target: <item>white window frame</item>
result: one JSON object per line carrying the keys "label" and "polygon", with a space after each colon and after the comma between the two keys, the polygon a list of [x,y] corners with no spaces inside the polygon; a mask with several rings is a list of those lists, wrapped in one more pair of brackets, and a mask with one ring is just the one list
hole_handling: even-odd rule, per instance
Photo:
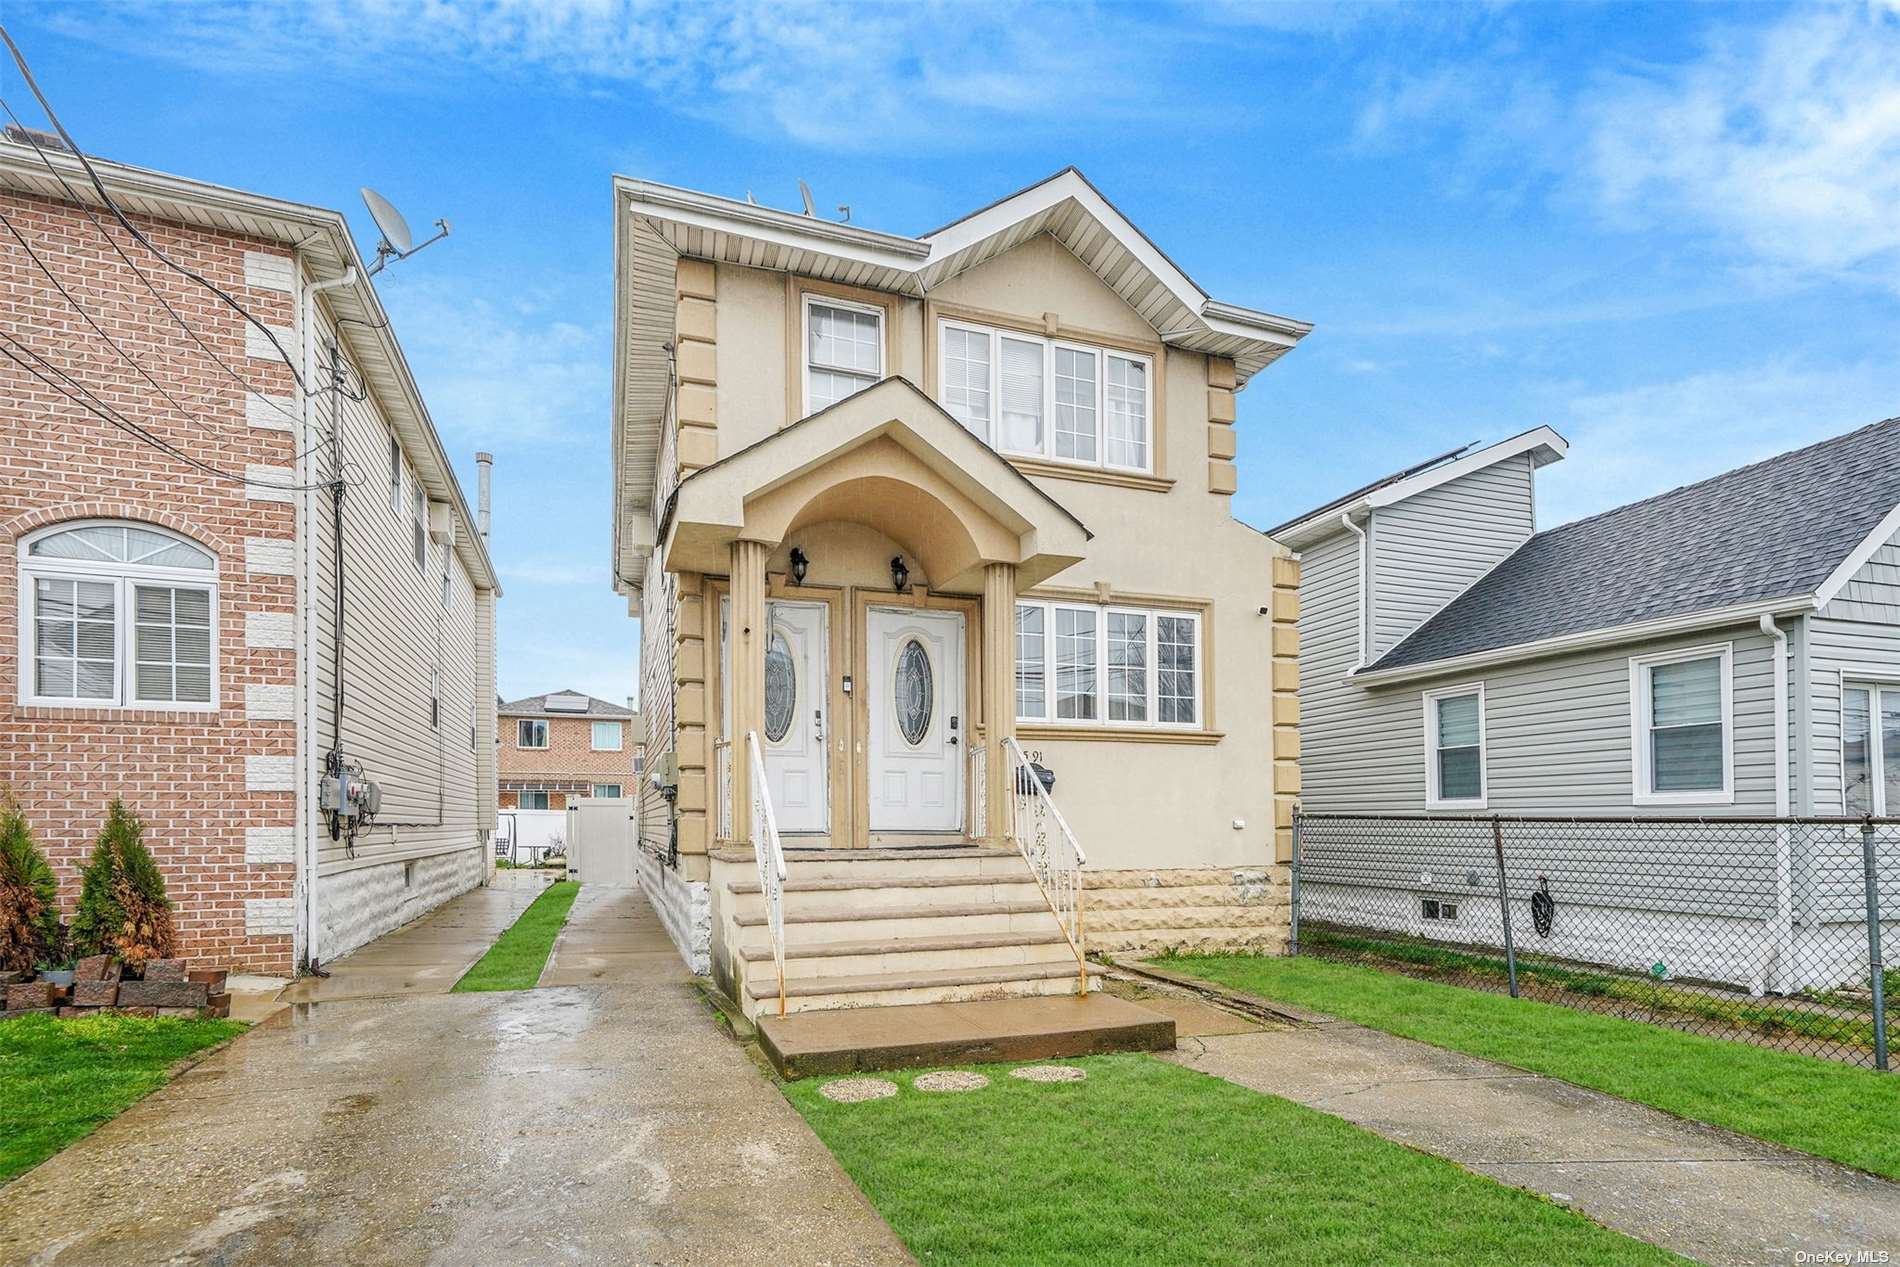
{"label": "white window frame", "polygon": [[[23,706],[71,710],[156,711],[191,714],[211,714],[220,710],[220,566],[217,554],[204,544],[157,525],[131,519],[95,518],[57,523],[24,536],[18,542],[17,696]],[[106,699],[42,696],[35,694],[36,626],[36,578],[90,582],[111,582],[114,586],[114,694]],[[132,628],[136,624],[135,589],[139,584],[207,590],[209,608],[209,700],[202,702],[139,699],[137,695]],[[96,526],[136,528],[178,540],[212,557],[211,570],[158,567],[110,561],[36,558],[30,553],[33,542],[77,529]]]}
{"label": "white window frame", "polygon": [[[539,811],[544,811],[550,808],[552,794],[550,790],[542,788],[524,788],[517,792],[517,808],[524,810]],[[537,806],[530,806],[525,803],[528,796],[537,796],[543,798],[544,804]]]}
{"label": "white window frame", "polygon": [[[590,785],[590,798],[613,799],[619,798],[624,795],[624,785],[620,783],[595,783]],[[610,793],[602,793],[602,788],[611,788],[615,790]]]}
{"label": "white window frame", "polygon": [[1886,794],[1885,764],[1889,759],[1900,763],[1900,753],[1886,753],[1882,730],[1879,698],[1881,694],[1900,695],[1900,676],[1886,670],[1841,670],[1837,710],[1841,773],[1839,794],[1840,812],[1844,815],[1858,812],[1848,810],[1847,799],[1845,713],[1845,693],[1850,690],[1864,690],[1870,693],[1870,719],[1869,756],[1871,779],[1871,813],[1876,817],[1887,817],[1900,807],[1891,805]]}
{"label": "white window frame", "polygon": [[[1460,922],[1462,898],[1442,897],[1427,894],[1419,896],[1419,912],[1421,922],[1428,925],[1445,924],[1456,924]],[[1430,913],[1426,910],[1428,904],[1436,909],[1436,914]],[[1450,914],[1445,914],[1446,908],[1450,908]]]}
{"label": "white window frame", "polygon": [[412,561],[418,574],[426,574],[429,536],[428,527],[428,515],[429,499],[426,490],[411,470],[409,498],[410,540],[409,545]]}
{"label": "white window frame", "polygon": [[[1043,654],[1044,676],[1043,713],[1038,716],[1017,715],[1018,724],[1078,729],[1145,730],[1194,733],[1206,730],[1208,690],[1204,612],[1198,609],[1124,604],[1094,604],[1055,599],[1020,598],[1017,608],[1031,607],[1043,611]],[[1111,613],[1138,615],[1145,618],[1146,656],[1146,721],[1108,720],[1107,616]],[[1056,668],[1056,610],[1087,612],[1093,616],[1095,653],[1093,693],[1096,715],[1093,719],[1059,718]],[[1159,673],[1157,645],[1160,618],[1186,618],[1193,626],[1195,720],[1191,722],[1164,722],[1159,720]],[[1016,699],[1015,617],[1012,613],[1011,638],[1012,700]]]}
{"label": "white window frame", "polygon": [[[799,352],[802,417],[819,411],[812,407],[811,388],[811,310],[814,305],[853,311],[874,317],[878,325],[876,346],[879,364],[872,374],[873,386],[885,377],[888,312],[883,306],[838,298],[819,292],[806,291],[801,296],[800,346]],[[862,375],[862,369],[822,366],[828,371]]]}
{"label": "white window frame", "polygon": [[[935,337],[937,371],[934,397],[941,403],[947,400],[947,359],[944,353],[944,331],[952,329],[989,338],[990,408],[986,434],[971,431],[999,453],[1088,470],[1092,469],[1150,475],[1155,473],[1155,404],[1157,393],[1154,359],[1151,355],[1062,337],[1049,338],[1014,329],[988,326],[960,318],[940,317]],[[1041,346],[1043,354],[1042,444],[1037,450],[1006,448],[996,442],[1001,410],[1001,340],[1005,338]],[[1083,460],[1055,455],[1055,350],[1059,348],[1091,355],[1095,360],[1094,407],[1095,460]],[[1107,461],[1107,365],[1111,357],[1143,366],[1146,383],[1143,448],[1147,462],[1138,466]]]}
{"label": "white window frame", "polygon": [[[516,746],[518,750],[537,751],[547,750],[550,746],[551,728],[547,718],[516,718]],[[524,723],[540,726],[543,742],[539,744],[522,744],[521,739],[521,728]]]}
{"label": "white window frame", "polygon": [[[1723,642],[1629,658],[1632,747],[1632,803],[1638,806],[1713,805],[1734,804],[1733,642]],[[1652,758],[1650,734],[1652,728],[1651,669],[1657,666],[1713,658],[1720,659],[1723,784],[1721,788],[1657,792],[1652,789]]]}
{"label": "white window frame", "polygon": [[[1486,700],[1484,683],[1479,682],[1423,692],[1423,728],[1426,771],[1426,789],[1425,804],[1428,809],[1458,810],[1485,809],[1488,803],[1488,745],[1486,733]],[[1480,790],[1477,798],[1446,798],[1440,792],[1438,706],[1442,700],[1475,695],[1478,701],[1478,739]]]}
{"label": "white window frame", "polygon": [[[609,720],[595,720],[590,723],[590,750],[597,752],[620,752],[625,750],[625,722]],[[614,726],[617,741],[612,747],[604,747],[599,742],[599,729],[603,726]]]}

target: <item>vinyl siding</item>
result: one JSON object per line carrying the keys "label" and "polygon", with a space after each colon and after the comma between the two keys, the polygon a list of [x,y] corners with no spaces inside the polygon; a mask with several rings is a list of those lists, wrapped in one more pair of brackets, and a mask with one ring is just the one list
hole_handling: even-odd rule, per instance
{"label": "vinyl siding", "polygon": [[[661,568],[657,551],[648,561],[641,596],[639,628],[640,702],[647,759],[650,764],[675,749],[675,667],[677,650],[673,616],[677,578]],[[664,855],[671,840],[672,807],[644,775],[637,780],[639,842],[642,848]]]}
{"label": "vinyl siding", "polygon": [[1520,454],[1372,512],[1370,529],[1373,564],[1373,633],[1368,659],[1384,653],[1515,550],[1534,533],[1533,468],[1530,456]]}
{"label": "vinyl siding", "polygon": [[[1811,675],[1815,812],[1822,815],[1846,813],[1842,789],[1841,722],[1842,683],[1859,677],[1880,681],[1900,681],[1900,623],[1836,619],[1824,615],[1811,618]],[[1830,603],[1827,612],[1837,611],[1839,603]]]}

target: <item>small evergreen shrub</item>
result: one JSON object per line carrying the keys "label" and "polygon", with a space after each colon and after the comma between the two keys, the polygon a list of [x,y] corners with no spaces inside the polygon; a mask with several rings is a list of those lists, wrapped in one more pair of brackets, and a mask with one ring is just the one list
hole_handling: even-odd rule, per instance
{"label": "small evergreen shrub", "polygon": [[162,875],[143,841],[143,823],[116,798],[110,803],[107,820],[82,877],[81,895],[71,931],[75,949],[80,955],[111,954],[129,965],[141,965],[148,959],[173,957],[176,947],[176,933]]}
{"label": "small evergreen shrub", "polygon": [[56,876],[35,843],[24,814],[11,796],[0,792],[0,970],[33,971],[38,962],[61,954],[65,931],[60,921]]}

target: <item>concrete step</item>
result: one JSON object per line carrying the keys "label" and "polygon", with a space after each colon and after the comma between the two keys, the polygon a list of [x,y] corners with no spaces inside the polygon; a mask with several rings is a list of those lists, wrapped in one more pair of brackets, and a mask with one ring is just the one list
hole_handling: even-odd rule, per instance
{"label": "concrete step", "polygon": [[[803,858],[791,852],[786,855],[788,881],[845,881],[854,886],[871,880],[910,879],[925,877],[1013,877],[1029,875],[1027,864],[1019,853],[1012,850],[967,849],[949,853],[910,854],[902,851],[869,851],[854,857],[855,851],[837,851]],[[756,867],[754,860],[747,857],[746,862]]]}
{"label": "concrete step", "polygon": [[[1074,954],[1059,931],[1051,927],[1048,931],[856,940],[817,945],[792,944],[787,947],[786,970],[788,979],[847,978],[867,975],[964,969],[999,969],[1062,961],[1074,965]],[[764,937],[740,947],[748,979],[771,971],[772,952]]]}
{"label": "concrete step", "polygon": [[[1047,904],[1036,894],[1029,899],[953,904],[911,904],[865,907],[843,906],[834,902],[803,904],[788,901],[785,920],[787,942],[801,947],[878,936],[907,937],[1045,930],[1054,924]],[[762,902],[755,902],[735,915],[734,922],[739,929],[762,929],[767,923]]]}
{"label": "concrete step", "polygon": [[[809,894],[833,898],[846,893],[853,905],[940,904],[963,904],[1001,900],[1026,900],[1040,891],[1026,868],[1019,875],[979,876],[951,875],[847,879],[807,879],[793,872],[781,888],[789,903]],[[726,892],[738,898],[757,898],[763,893],[757,879],[727,881]]]}
{"label": "concrete step", "polygon": [[[795,980],[786,980],[787,1012],[1067,994],[1076,992],[1080,973],[1072,956],[1067,961],[999,968],[880,973]],[[751,1018],[776,1009],[778,990],[775,976],[769,967],[749,974],[743,993],[746,1013]]]}

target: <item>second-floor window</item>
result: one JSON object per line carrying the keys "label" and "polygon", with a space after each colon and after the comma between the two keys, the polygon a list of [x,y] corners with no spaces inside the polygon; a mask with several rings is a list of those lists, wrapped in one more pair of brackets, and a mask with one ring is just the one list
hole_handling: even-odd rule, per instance
{"label": "second-floor window", "polygon": [[623,724],[616,721],[597,721],[592,723],[591,747],[593,751],[617,752],[623,749]]}
{"label": "second-floor window", "polygon": [[804,303],[805,345],[804,365],[806,412],[811,414],[876,383],[883,375],[883,311],[878,307],[807,295]]}
{"label": "second-floor window", "polygon": [[1152,361],[1144,355],[949,320],[939,323],[940,402],[967,427],[1000,452],[1062,463],[1152,473]]}
{"label": "second-floor window", "polygon": [[420,482],[412,473],[411,482],[412,555],[417,572],[423,572],[426,568],[428,523],[428,508],[427,495]]}
{"label": "second-floor window", "polygon": [[517,720],[517,747],[524,749],[544,749],[548,747],[548,722],[544,719],[524,719]]}

